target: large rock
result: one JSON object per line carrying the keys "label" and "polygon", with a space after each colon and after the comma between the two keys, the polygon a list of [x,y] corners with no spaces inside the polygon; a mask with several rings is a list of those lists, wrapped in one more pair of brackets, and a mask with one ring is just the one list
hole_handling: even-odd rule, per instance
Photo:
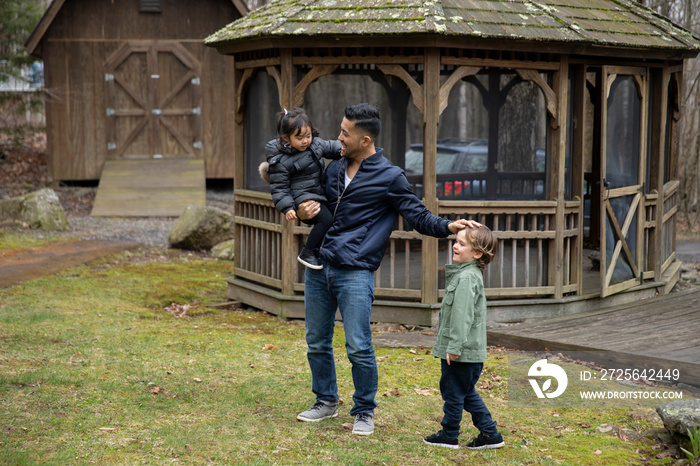
{"label": "large rock", "polygon": [[672,433],[678,433],[687,436],[689,429],[692,433],[696,429],[700,428],[700,399],[684,399],[662,404],[657,406],[656,410],[663,422],[666,429]]}
{"label": "large rock", "polygon": [[235,245],[235,240],[228,240],[213,246],[210,253],[212,257],[219,259],[233,261],[235,258],[235,253],[234,249]]}
{"label": "large rock", "polygon": [[189,205],[177,221],[169,236],[170,247],[189,250],[209,250],[215,245],[233,238],[233,216],[229,213],[218,208]]}
{"label": "large rock", "polygon": [[56,193],[51,189],[45,188],[38,191],[4,200],[0,200],[0,223],[14,223],[26,225],[33,229],[54,230],[63,230],[69,228],[70,225]]}

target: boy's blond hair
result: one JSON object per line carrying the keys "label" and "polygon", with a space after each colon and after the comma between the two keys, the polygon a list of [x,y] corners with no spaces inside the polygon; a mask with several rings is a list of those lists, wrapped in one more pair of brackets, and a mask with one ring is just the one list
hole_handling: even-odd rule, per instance
{"label": "boy's blond hair", "polygon": [[466,233],[467,239],[470,243],[474,251],[482,253],[481,257],[477,259],[477,264],[479,268],[484,269],[493,259],[497,251],[498,245],[498,240],[491,230],[487,227],[483,225],[477,228],[467,228]]}

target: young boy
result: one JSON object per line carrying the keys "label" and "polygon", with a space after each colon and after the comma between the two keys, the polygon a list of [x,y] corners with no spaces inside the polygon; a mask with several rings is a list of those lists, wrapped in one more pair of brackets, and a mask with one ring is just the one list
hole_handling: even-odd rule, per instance
{"label": "young boy", "polygon": [[442,430],[423,439],[426,444],[457,449],[462,410],[471,413],[473,424],[481,433],[465,446],[469,449],[492,449],[504,446],[504,441],[483,401],[474,388],[480,376],[487,353],[486,336],[486,303],[481,269],[485,268],[493,259],[498,243],[493,233],[485,225],[478,228],[467,228],[458,232],[453,249],[453,265],[446,265],[446,288],[440,311],[437,339],[432,354],[441,359],[441,372],[440,389],[444,401],[443,410]]}

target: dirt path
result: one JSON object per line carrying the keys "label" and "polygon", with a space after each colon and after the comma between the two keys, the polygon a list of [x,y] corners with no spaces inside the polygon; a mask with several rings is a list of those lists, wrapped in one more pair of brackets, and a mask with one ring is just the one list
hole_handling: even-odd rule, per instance
{"label": "dirt path", "polygon": [[92,240],[77,240],[52,244],[15,253],[0,250],[0,289],[10,287],[29,280],[53,274],[65,268],[77,265],[84,264],[128,250],[136,248],[138,244],[112,242]]}

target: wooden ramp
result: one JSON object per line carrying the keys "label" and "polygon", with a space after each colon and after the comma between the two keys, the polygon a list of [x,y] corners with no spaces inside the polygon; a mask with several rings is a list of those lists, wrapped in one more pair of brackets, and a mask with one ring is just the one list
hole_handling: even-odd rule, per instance
{"label": "wooden ramp", "polygon": [[180,216],[188,205],[197,205],[204,206],[206,202],[206,184],[204,163],[203,159],[128,159],[107,161],[103,169],[92,211],[93,216],[163,217]]}
{"label": "wooden ramp", "polygon": [[679,369],[681,376],[680,381],[700,387],[700,287],[689,290],[607,309],[566,316],[527,321],[523,323],[488,329],[488,344],[521,350],[559,352],[578,359],[577,353],[596,356],[590,359],[606,368],[655,369]]}

